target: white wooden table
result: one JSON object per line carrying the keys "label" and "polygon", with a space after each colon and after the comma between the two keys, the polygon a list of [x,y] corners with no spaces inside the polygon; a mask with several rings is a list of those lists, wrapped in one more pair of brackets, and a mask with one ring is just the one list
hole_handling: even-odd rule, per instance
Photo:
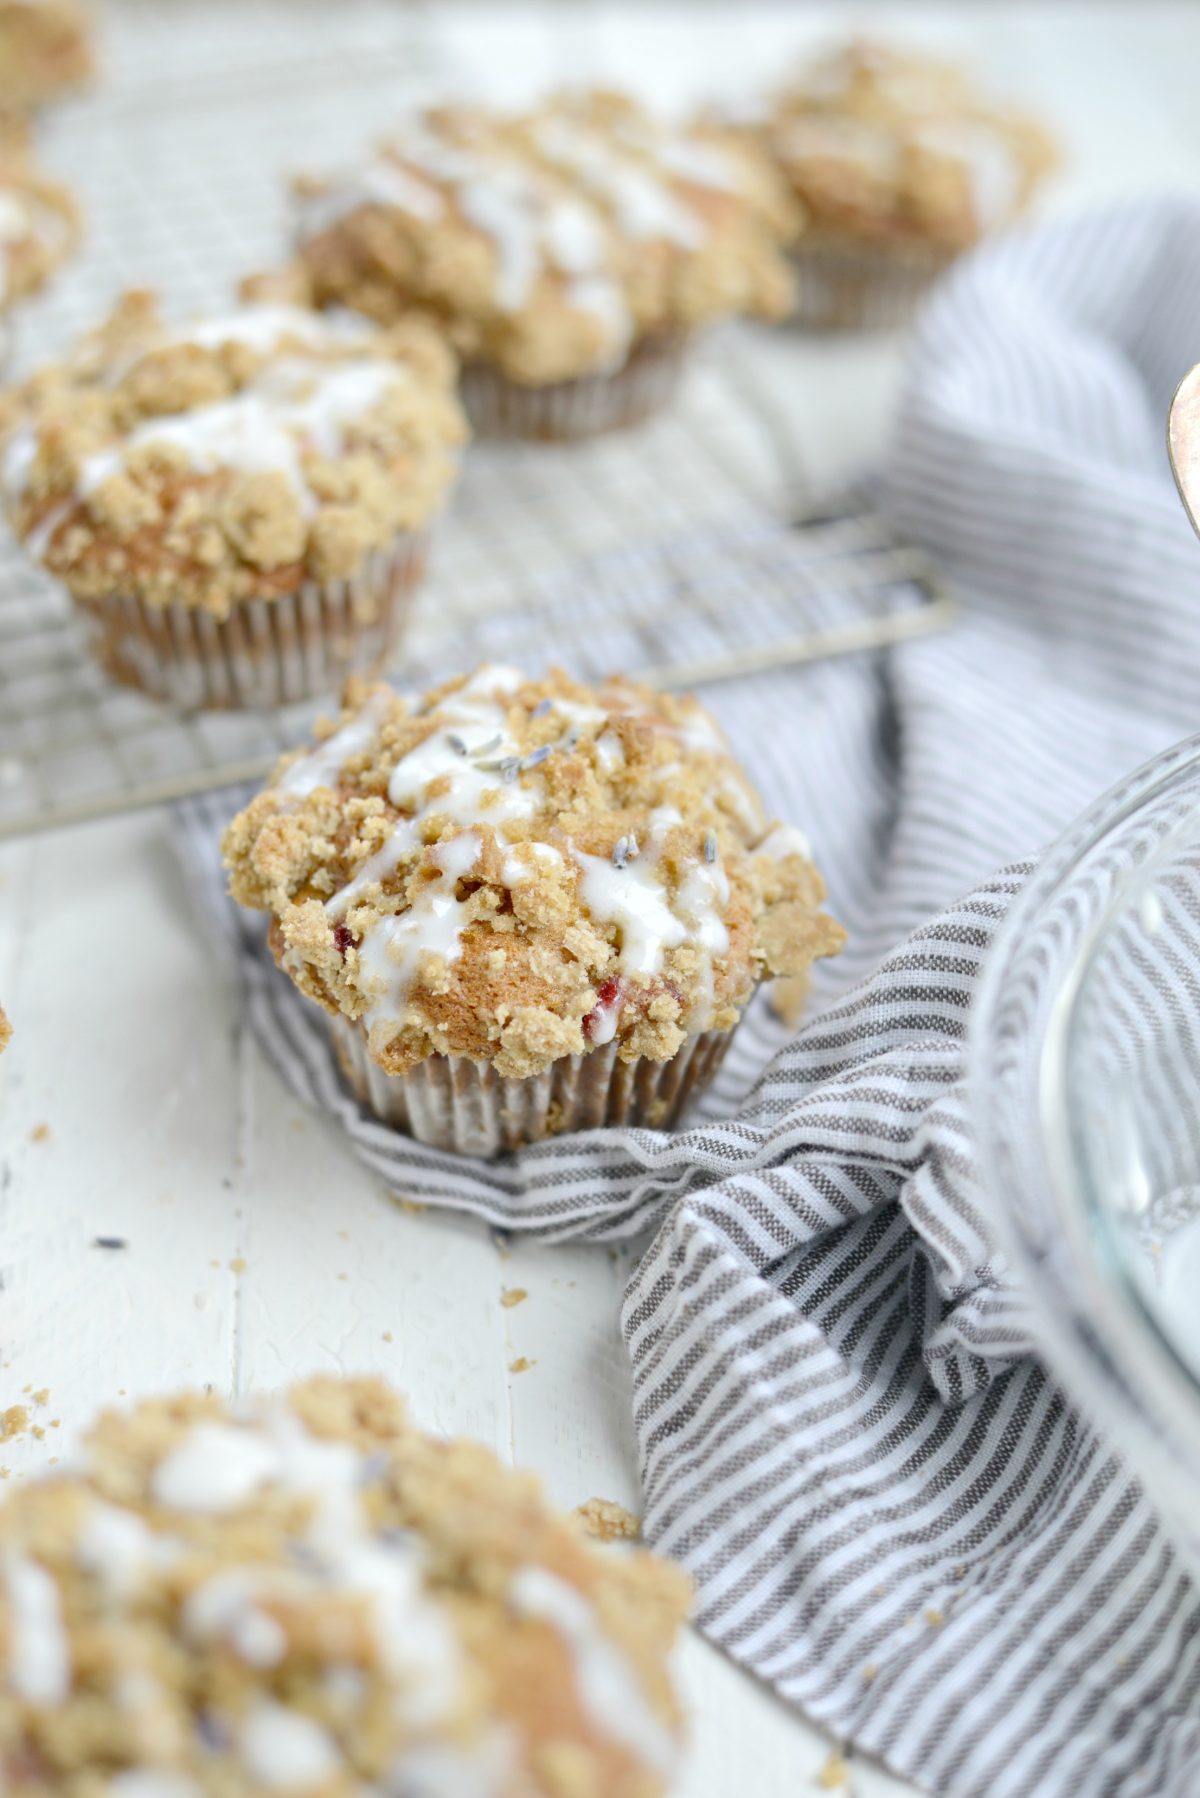
{"label": "white wooden table", "polygon": [[[0,848],[0,994],[18,1033],[0,1068],[0,1410],[47,1386],[51,1402],[34,1415],[46,1432],[0,1445],[0,1464],[21,1479],[64,1454],[96,1405],[173,1386],[208,1384],[225,1393],[275,1385],[313,1370],[377,1370],[408,1392],[419,1421],[439,1431],[473,1434],[542,1474],[553,1498],[569,1506],[597,1493],[638,1506],[627,1369],[615,1322],[629,1258],[606,1250],[515,1246],[506,1255],[476,1226],[392,1203],[320,1120],[301,1111],[264,1066],[204,953],[162,816],[149,813]],[[1200,59],[1200,13],[1181,4],[1042,4],[868,7],[869,17],[972,55],[1060,121],[1075,162],[1055,204],[1200,179],[1200,129],[1192,74]],[[711,86],[731,66],[750,77],[778,66],[782,49],[846,22],[840,10],[678,6],[440,6],[430,21],[481,86],[503,94],[580,74],[650,83],[681,98]],[[686,1798],[818,1791],[833,1745],[692,1637],[680,1657],[694,1731]],[[896,386],[898,347],[886,341],[801,343],[781,338],[765,349],[794,394],[798,434],[817,477],[833,475],[876,451]],[[858,1759],[841,1790],[873,1798],[910,1790]],[[526,1288],[521,1305],[501,1307],[503,1289]],[[123,1239],[121,1251],[92,1247],[97,1235]]]}

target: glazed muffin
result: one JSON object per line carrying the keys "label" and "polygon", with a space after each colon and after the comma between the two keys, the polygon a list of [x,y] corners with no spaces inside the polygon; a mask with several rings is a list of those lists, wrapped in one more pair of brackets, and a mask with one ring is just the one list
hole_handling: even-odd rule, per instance
{"label": "glazed muffin", "polygon": [[348,672],[375,668],[390,655],[425,556],[428,527],[451,487],[466,427],[453,392],[454,361],[431,327],[412,320],[383,333],[295,308],[248,305],[229,314],[170,328],[151,295],[133,294],[62,362],[43,369],[0,401],[4,490],[10,521],[29,553],[67,586],[90,624],[95,651],[114,678],[183,707],[273,705],[337,688]]}
{"label": "glazed muffin", "polygon": [[608,92],[559,97],[523,115],[464,108],[433,110],[407,120],[364,167],[341,181],[302,183],[298,273],[316,305],[346,305],[387,324],[416,306],[439,320],[464,359],[464,398],[473,426],[482,433],[558,439],[579,437],[637,422],[665,402],[677,381],[684,349],[700,328],[742,312],[776,318],[791,306],[791,282],[780,244],[796,230],[797,209],[768,161],[751,145],[715,128],[671,129],[630,100]]}
{"label": "glazed muffin", "polygon": [[679,1716],[666,1659],[689,1594],[683,1574],[643,1552],[619,1554],[590,1547],[577,1526],[547,1509],[534,1479],[511,1471],[480,1445],[434,1439],[413,1428],[399,1399],[379,1380],[319,1378],[232,1413],[217,1399],[189,1393],[103,1414],[88,1440],[80,1471],[40,1478],[10,1491],[0,1509],[0,1615],[5,1671],[0,1689],[0,1767],[7,1792],[132,1798],[244,1798],[258,1792],[508,1798],[654,1798],[665,1791],[679,1753]]}
{"label": "glazed muffin", "polygon": [[487,1156],[559,1132],[607,1123],[667,1127],[714,1072],[759,981],[804,975],[814,958],[835,953],[844,933],[820,910],[824,889],[801,834],[769,821],[714,724],[693,700],[662,695],[615,678],[596,691],[557,673],[536,681],[502,666],[486,666],[410,704],[382,685],[354,697],[340,723],[314,749],[282,763],[270,784],[229,827],[223,845],[235,900],[273,915],[269,940],[281,968],[328,1013],[345,1074],[370,1111],[427,1144]]}
{"label": "glazed muffin", "polygon": [[68,189],[40,174],[21,149],[5,147],[0,152],[0,312],[40,290],[77,247],[79,235],[79,210]]}
{"label": "glazed muffin", "polygon": [[1056,160],[1053,142],[1037,120],[984,96],[962,70],[936,60],[860,40],[813,61],[776,95],[760,128],[762,140],[805,209],[809,224],[795,251],[801,321],[841,327],[901,322],[934,276],[956,255],[1019,216]]}
{"label": "glazed muffin", "polygon": [[74,0],[0,0],[0,112],[27,112],[85,83],[94,72],[88,15]]}

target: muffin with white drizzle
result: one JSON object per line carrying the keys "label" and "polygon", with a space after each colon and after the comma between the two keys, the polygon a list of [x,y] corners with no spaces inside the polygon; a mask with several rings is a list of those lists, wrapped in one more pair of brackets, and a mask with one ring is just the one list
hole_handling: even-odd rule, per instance
{"label": "muffin with white drizzle", "polygon": [[576,1523],[549,1510],[534,1479],[505,1467],[482,1445],[433,1439],[413,1427],[399,1398],[379,1380],[319,1378],[232,1412],[218,1398],[186,1393],[103,1414],[86,1443],[78,1471],[52,1473],[11,1489],[0,1506],[0,1766],[6,1792],[123,1798],[236,1798],[263,1791],[363,1798],[390,1793],[412,1798],[660,1798],[679,1761],[681,1725],[666,1660],[690,1595],[685,1575],[643,1551],[617,1554],[590,1546]]}
{"label": "muffin with white drizzle", "polygon": [[454,394],[454,360],[431,326],[411,319],[383,333],[356,321],[329,321],[301,308],[253,305],[174,328],[164,321],[152,294],[134,293],[61,362],[42,369],[0,399],[3,483],[9,519],[28,552],[67,587],[90,624],[94,649],[115,678],[184,707],[273,705],[336,689],[350,672],[373,670],[391,654],[424,561],[429,527],[453,483],[466,426]]}
{"label": "muffin with white drizzle", "polygon": [[425,1143],[486,1157],[557,1132],[614,1123],[668,1126],[714,1072],[759,981],[803,974],[815,958],[837,952],[843,933],[820,909],[825,891],[799,832],[770,822],[718,731],[696,702],[614,679],[592,690],[557,672],[537,681],[501,666],[486,666],[409,704],[384,686],[353,696],[341,723],[313,749],[281,764],[272,782],[228,828],[223,847],[236,900],[274,915],[269,938],[282,969],[330,1015],[341,1061],[361,1100],[380,1117]]}
{"label": "muffin with white drizzle", "polygon": [[958,254],[1018,217],[1057,160],[1053,142],[1038,120],[983,93],[963,70],[941,60],[859,39],[818,56],[801,68],[767,103],[752,132],[775,161],[808,216],[808,227],[795,249],[799,322],[822,327],[872,327],[903,323],[934,277]]}
{"label": "muffin with white drizzle", "polygon": [[781,246],[796,230],[798,210],[766,158],[730,134],[711,128],[674,129],[620,94],[559,95],[528,113],[506,114],[475,108],[443,108],[411,117],[376,151],[374,160],[346,179],[303,183],[297,270],[315,304],[349,306],[385,324],[416,306],[440,321],[464,359],[463,397],[474,428],[483,433],[551,439],[577,438],[635,423],[662,405],[676,386],[685,348],[702,327],[740,313],[781,317],[791,304],[791,281]]}

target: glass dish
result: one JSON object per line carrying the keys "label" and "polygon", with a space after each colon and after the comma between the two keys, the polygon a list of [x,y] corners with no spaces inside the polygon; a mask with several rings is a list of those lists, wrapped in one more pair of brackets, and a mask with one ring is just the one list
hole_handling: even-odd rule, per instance
{"label": "glass dish", "polygon": [[986,960],[972,1024],[970,1075],[973,1120],[985,1186],[997,1208],[995,1223],[1053,1372],[1136,1472],[1197,1576],[1200,1569],[1200,736],[1166,752],[1111,789],[1054,847],[1016,900]]}

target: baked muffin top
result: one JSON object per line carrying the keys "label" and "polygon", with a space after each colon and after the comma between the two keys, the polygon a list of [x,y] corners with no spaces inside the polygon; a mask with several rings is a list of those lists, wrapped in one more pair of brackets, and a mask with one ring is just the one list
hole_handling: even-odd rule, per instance
{"label": "baked muffin top", "polygon": [[154,606],[179,601],[224,618],[237,600],[292,592],[308,578],[324,581],[357,575],[372,552],[388,548],[398,533],[423,525],[445,500],[467,430],[454,393],[454,359],[429,325],[412,319],[382,333],[357,320],[330,320],[296,307],[253,305],[179,327],[168,327],[152,294],[133,293],[61,362],[45,367],[0,399],[2,477],[10,520],[29,550],[83,602],[130,594]]}
{"label": "baked muffin top", "polygon": [[410,704],[383,685],[351,695],[341,722],[316,748],[282,763],[272,782],[228,828],[223,845],[235,899],[275,915],[270,938],[278,960],[302,990],[330,1010],[361,1021],[372,1058],[389,1073],[403,1073],[434,1052],[466,1056],[519,1078],[615,1040],[621,1058],[668,1059],[693,1033],[733,1027],[759,979],[804,974],[814,958],[836,952],[844,934],[820,909],[824,888],[799,832],[770,822],[716,727],[696,702],[615,679],[593,690],[558,672],[534,680],[504,666],[486,665]]}
{"label": "baked muffin top", "polygon": [[94,71],[88,14],[75,0],[0,0],[0,113],[10,109],[20,112],[35,108],[88,80]]}
{"label": "baked muffin top", "polygon": [[43,176],[21,150],[5,144],[0,147],[0,311],[39,290],[75,249],[79,235],[79,209],[66,187]]}
{"label": "baked muffin top", "polygon": [[963,71],[945,62],[866,41],[857,41],[814,59],[775,95],[763,127],[763,139],[809,214],[813,234],[884,244],[928,247],[947,252],[960,250],[1017,216],[1056,159],[1053,142],[1041,125],[1024,113],[986,98]]}
{"label": "baked muffin top", "polygon": [[538,385],[620,366],[634,341],[658,333],[689,332],[718,318],[741,313],[781,316],[790,305],[790,278],[778,245],[796,230],[797,208],[770,163],[753,146],[715,128],[673,129],[623,95],[593,92],[557,97],[528,112],[512,115],[466,106],[425,111],[406,120],[366,165],[343,179],[301,183],[298,274],[317,305],[344,304],[386,324],[416,305],[438,319],[464,357],[486,361],[517,381]]}
{"label": "baked muffin top", "polygon": [[665,1790],[679,1750],[679,1715],[665,1663],[688,1600],[685,1576],[646,1553],[594,1549],[574,1523],[549,1511],[534,1480],[502,1466],[486,1448],[421,1434],[380,1380],[318,1378],[232,1414],[219,1399],[189,1393],[103,1414],[88,1440],[81,1469],[18,1486],[0,1507],[0,1767],[6,1790],[62,1798],[250,1798],[265,1791],[349,1798],[386,1792],[485,1798],[652,1798]]}

